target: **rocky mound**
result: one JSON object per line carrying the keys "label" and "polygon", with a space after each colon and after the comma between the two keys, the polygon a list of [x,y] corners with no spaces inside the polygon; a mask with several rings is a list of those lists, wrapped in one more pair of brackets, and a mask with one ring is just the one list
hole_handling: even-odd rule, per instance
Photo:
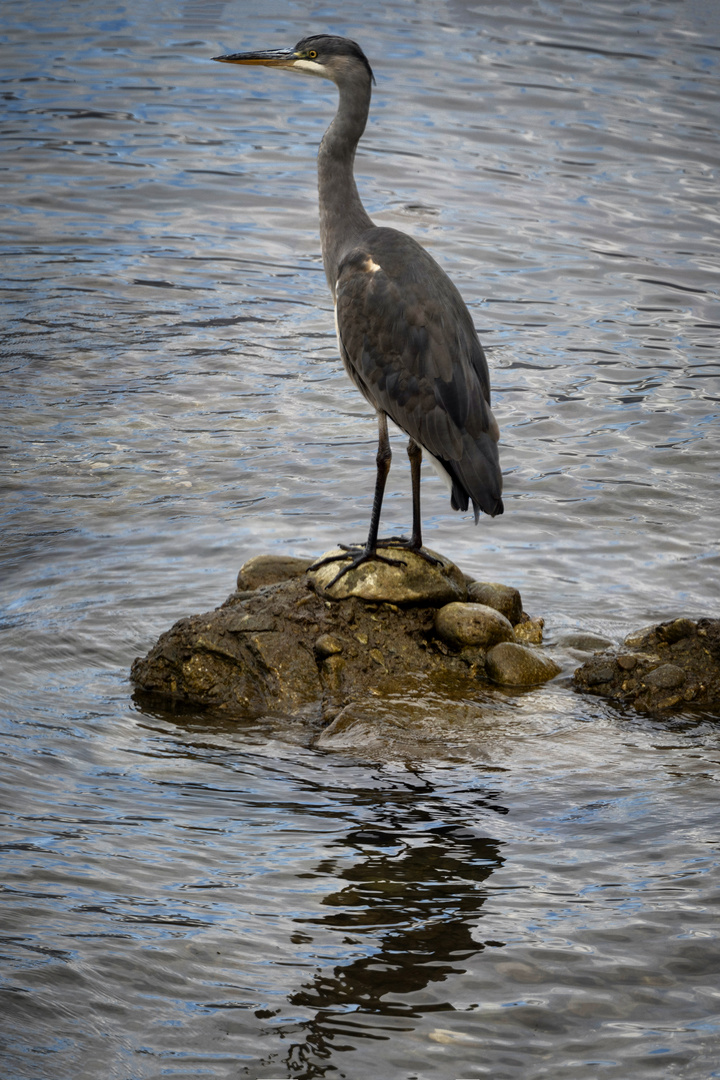
{"label": "rocky mound", "polygon": [[135,659],[131,677],[141,693],[241,717],[297,715],[330,723],[351,703],[393,691],[410,674],[448,681],[470,698],[489,680],[509,687],[539,684],[559,674],[559,666],[536,647],[542,641],[542,622],[524,615],[519,592],[508,586],[470,581],[453,563],[431,551],[429,560],[400,549],[382,549],[404,563],[403,568],[379,562],[367,563],[331,584],[341,563],[331,562],[313,569],[307,560],[260,556],[243,565],[238,577],[238,589],[215,611],[182,619],[159,639],[146,657]]}
{"label": "rocky mound", "polygon": [[679,618],[641,631],[626,638],[623,647],[606,650],[595,655],[574,672],[573,685],[580,690],[601,695],[644,711],[653,712],[677,709],[689,706],[707,709],[720,709],[720,619],[703,618],[696,621],[686,618]]}

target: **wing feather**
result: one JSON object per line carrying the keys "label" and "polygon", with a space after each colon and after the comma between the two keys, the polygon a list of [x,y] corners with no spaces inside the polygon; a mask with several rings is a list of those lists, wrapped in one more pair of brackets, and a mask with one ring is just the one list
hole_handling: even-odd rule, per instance
{"label": "wing feather", "polygon": [[341,262],[336,291],[336,312],[340,350],[347,372],[372,406],[388,415],[393,422],[430,453],[448,473],[453,485],[453,505],[464,509],[472,499],[473,507],[494,515],[502,512],[502,486],[497,447],[498,427],[490,407],[490,389],[487,363],[470,315],[455,286],[429,254],[411,238],[394,230],[372,228]]}

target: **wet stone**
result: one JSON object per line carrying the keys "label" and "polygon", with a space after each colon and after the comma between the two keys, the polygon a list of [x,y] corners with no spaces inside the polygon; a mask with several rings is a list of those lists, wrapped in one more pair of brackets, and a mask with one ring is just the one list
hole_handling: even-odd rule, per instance
{"label": "wet stone", "polygon": [[252,591],[265,586],[302,576],[311,564],[311,559],[277,555],[267,554],[253,557],[242,566],[238,574],[237,583],[237,591]]}
{"label": "wet stone", "polygon": [[659,666],[645,675],[645,683],[659,689],[676,689],[684,683],[686,678],[684,671],[678,666],[674,664],[668,663]]}
{"label": "wet stone", "polygon": [[479,582],[475,581],[468,585],[468,601],[488,606],[500,612],[513,626],[521,621],[523,612],[520,592],[512,587],[497,583]]}
{"label": "wet stone", "polygon": [[586,682],[588,686],[597,686],[612,682],[616,675],[616,668],[613,661],[605,660],[600,660],[593,662],[589,662],[587,666]]}
{"label": "wet stone", "polygon": [[573,674],[573,684],[576,690],[599,694],[644,712],[658,713],[687,708],[691,703],[694,708],[720,713],[720,619],[703,618],[696,621],[683,617],[645,628],[627,636],[624,645],[589,659]]}
{"label": "wet stone", "polygon": [[[239,576],[242,583],[258,587],[236,591],[214,611],[182,619],[161,636],[145,657],[135,659],[131,675],[139,699],[150,694],[155,708],[160,699],[210,711],[221,710],[224,717],[293,716],[313,724],[327,725],[352,701],[366,718],[369,714],[363,703],[374,701],[382,683],[393,702],[383,717],[401,708],[398,688],[406,679],[433,680],[444,688],[438,710],[451,725],[462,702],[475,701],[487,681],[485,659],[487,648],[513,640],[513,627],[499,611],[486,605],[466,603],[467,581],[458,568],[440,555],[436,564],[399,549],[406,568],[370,564],[347,575],[346,597],[329,599],[317,572],[305,573],[306,560],[258,558],[246,562]],[[415,706],[419,716],[429,706],[425,698]],[[335,563],[326,570],[334,576],[339,568]],[[474,705],[469,714],[479,715]]]}
{"label": "wet stone", "polygon": [[[334,600],[356,597],[372,603],[389,603],[397,605],[420,604],[439,606],[454,600],[464,600],[467,594],[464,576],[455,564],[430,549],[423,549],[437,562],[430,562],[418,554],[399,548],[390,547],[381,549],[381,554],[402,564],[394,565],[373,559],[349,571],[333,584],[338,571],[351,560],[347,557],[330,562],[310,571],[309,578],[318,595]],[[322,556],[317,563],[330,556],[343,554],[339,548]]]}
{"label": "wet stone", "polygon": [[494,608],[480,603],[467,603],[455,602],[446,605],[438,610],[435,620],[435,631],[442,640],[453,647],[458,648],[466,645],[488,647],[503,641],[514,641],[514,634],[512,626],[508,619]]}
{"label": "wet stone", "polygon": [[544,620],[542,617],[532,618],[523,612],[521,620],[514,627],[515,638],[517,642],[524,643],[530,645],[541,645],[543,640]]}
{"label": "wet stone", "polygon": [[564,648],[573,649],[579,652],[594,653],[609,648],[613,644],[611,640],[601,635],[593,633],[580,631],[577,631],[565,634],[558,639],[558,644]]}
{"label": "wet stone", "polygon": [[342,652],[343,647],[341,642],[337,638],[330,634],[322,634],[315,642],[314,649],[317,656],[321,658],[325,658]]}
{"label": "wet stone", "polygon": [[690,619],[684,618],[679,618],[670,622],[661,624],[657,628],[656,632],[659,639],[671,645],[676,643],[687,637],[695,635],[696,631],[696,626]]}
{"label": "wet stone", "polygon": [[624,644],[627,648],[635,650],[642,650],[655,634],[655,627],[650,626],[633,632],[625,637]]}
{"label": "wet stone", "polygon": [[511,642],[503,642],[493,647],[486,655],[486,668],[488,676],[494,681],[502,685],[522,686],[540,684],[548,681],[560,673],[561,669],[557,663],[549,657],[525,646]]}

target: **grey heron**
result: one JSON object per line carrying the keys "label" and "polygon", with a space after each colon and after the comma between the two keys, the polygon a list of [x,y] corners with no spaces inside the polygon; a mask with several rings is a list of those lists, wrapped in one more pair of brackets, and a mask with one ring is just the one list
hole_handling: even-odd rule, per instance
{"label": "grey heron", "polygon": [[[450,488],[452,508],[465,511],[471,501],[477,523],[480,510],[493,517],[503,512],[502,483],[497,445],[499,429],[490,407],[490,384],[487,362],[468,309],[454,284],[428,252],[415,239],[395,229],[373,225],[360,199],[353,174],[355,151],[367,123],[374,76],[364,53],[355,42],[338,36],[315,35],[303,38],[294,48],[236,53],[212,58],[223,63],[281,68],[330,79],[340,91],[337,112],[320,145],[318,159],[320,232],[325,273],[334,300],[339,350],[348,375],[377,413],[379,430],[376,483],[368,537],[364,546],[341,546],[343,553],[330,559],[351,559],[335,578],[371,559],[402,564],[377,552],[378,546],[406,549],[423,554],[420,497],[420,470],[423,450]],[[410,538],[378,539],[382,502],[391,459],[387,417],[407,435],[412,487],[412,533]]]}

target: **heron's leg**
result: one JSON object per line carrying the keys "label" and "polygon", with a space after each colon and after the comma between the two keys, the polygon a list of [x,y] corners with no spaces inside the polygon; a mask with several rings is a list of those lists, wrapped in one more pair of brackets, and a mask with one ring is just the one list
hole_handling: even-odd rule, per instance
{"label": "heron's leg", "polygon": [[411,468],[412,498],[412,534],[410,540],[402,537],[393,537],[386,540],[377,541],[380,546],[394,546],[415,552],[432,565],[441,565],[440,560],[422,550],[422,532],[420,488],[422,453],[422,448],[414,439],[410,438],[408,443],[407,450]]}
{"label": "heron's leg", "polygon": [[314,570],[332,561],[350,560],[347,566],[341,568],[327,588],[333,585],[348,572],[368,561],[375,560],[396,566],[406,566],[404,561],[377,554],[379,524],[384,493],[392,456],[385,413],[378,410],[378,448],[376,458],[377,469],[375,489],[368,536],[365,546],[340,544],[342,554],[328,556],[312,564],[309,570]]}
{"label": "heron's leg", "polygon": [[377,469],[375,491],[368,535],[365,549],[367,553],[374,553],[377,547],[378,535],[382,504],[387,478],[390,468],[392,456],[387,425],[387,418],[384,412],[378,411],[378,448],[376,458]]}
{"label": "heron's leg", "polygon": [[407,451],[410,462],[411,470],[412,498],[412,511],[413,515],[412,534],[410,539],[404,536],[393,536],[376,541],[378,546],[400,546],[407,550],[419,551],[422,546],[422,538],[420,500],[420,475],[422,456],[422,448],[410,437],[407,447]]}
{"label": "heron's leg", "polygon": [[408,444],[407,451],[410,462],[411,470],[412,498],[412,527],[411,548],[418,551],[422,548],[422,535],[420,489],[420,480],[422,456],[422,448],[410,437]]}

